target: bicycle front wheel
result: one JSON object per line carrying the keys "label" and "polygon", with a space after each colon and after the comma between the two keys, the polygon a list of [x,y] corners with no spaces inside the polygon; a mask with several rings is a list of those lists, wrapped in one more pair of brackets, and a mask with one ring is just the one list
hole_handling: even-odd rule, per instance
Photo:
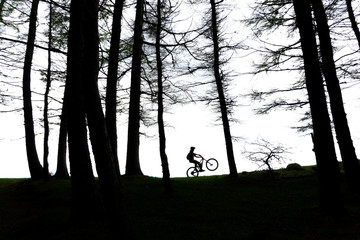
{"label": "bicycle front wheel", "polygon": [[187,177],[198,177],[199,173],[195,167],[190,167],[187,171]]}
{"label": "bicycle front wheel", "polygon": [[211,158],[207,160],[206,163],[206,168],[210,171],[214,171],[218,168],[218,164],[219,165],[217,160],[213,158]]}

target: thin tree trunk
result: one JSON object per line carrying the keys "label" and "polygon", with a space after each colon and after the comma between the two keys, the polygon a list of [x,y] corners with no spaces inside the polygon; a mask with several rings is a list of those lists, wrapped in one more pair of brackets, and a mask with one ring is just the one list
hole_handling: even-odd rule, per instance
{"label": "thin tree trunk", "polygon": [[29,30],[28,34],[28,38],[25,56],[23,74],[23,96],[25,131],[26,146],[28,163],[31,176],[31,179],[35,180],[37,179],[41,179],[43,175],[42,168],[38,156],[36,148],[35,140],[34,125],[32,109],[31,90],[31,70],[34,48],[35,39],[36,35],[36,27],[37,15],[39,0],[33,0],[31,8]]}
{"label": "thin tree trunk", "polygon": [[313,126],[313,135],[315,155],[317,159],[320,187],[320,207],[329,214],[340,214],[343,210],[343,206],[340,194],[339,181],[339,168],[336,156],[329,115],[327,107],[325,92],[321,73],[314,29],[313,29],[310,0],[293,0],[296,17],[297,26],[299,30],[304,62],[306,84],[309,100]]}
{"label": "thin tree trunk", "polygon": [[66,160],[67,160],[67,133],[68,129],[67,124],[67,113],[66,109],[65,96],[64,97],[62,109],[59,134],[58,144],[57,165],[57,169],[54,177],[66,179],[70,177],[68,172]]}
{"label": "thin tree trunk", "polygon": [[210,0],[212,12],[212,29],[214,49],[214,67],[213,65],[214,71],[215,79],[217,87],[221,113],[222,120],[227,152],[228,161],[229,165],[230,175],[234,177],[238,176],[233,150],[232,138],[231,135],[227,108],[224,91],[222,83],[223,79],[220,73],[219,48],[218,31],[217,18],[216,5],[215,0]]}
{"label": "thin tree trunk", "polygon": [[0,22],[4,21],[3,20],[3,11],[4,5],[6,1],[7,0],[1,0],[0,5]]}
{"label": "thin tree trunk", "polygon": [[117,108],[116,110],[117,102],[117,93],[118,71],[119,52],[121,29],[121,22],[124,0],[115,0],[113,17],[112,30],[109,58],[109,62],[107,82],[106,97],[106,121],[107,127],[112,149],[114,162],[118,177],[120,177],[120,170],[118,157],[117,150],[117,133],[116,120]]}
{"label": "thin tree trunk", "polygon": [[324,74],[330,101],[330,105],[338,143],[346,176],[350,187],[356,191],[360,191],[360,168],[351,136],[346,115],[339,81],[337,76],[332,47],[329,28],[325,11],[323,4],[321,0],[311,0],[317,25],[317,29],[320,41],[320,49],[322,60],[322,70]]}
{"label": "thin tree trunk", "polygon": [[48,62],[47,73],[46,84],[46,88],[44,96],[44,111],[43,115],[44,119],[44,137],[43,168],[43,176],[45,180],[48,180],[49,176],[49,165],[48,160],[49,150],[49,146],[48,144],[50,128],[49,129],[48,110],[49,103],[48,101],[51,84],[51,50],[50,50],[52,46],[52,10],[53,12],[52,5],[52,1],[50,1],[49,6],[49,26],[48,47]]}
{"label": "thin tree trunk", "polygon": [[352,6],[352,0],[344,0],[346,1],[347,9],[349,17],[351,24],[353,30],[355,35],[358,42],[359,50],[360,48],[360,31],[358,26],[356,20]]}
{"label": "thin tree trunk", "polygon": [[143,175],[140,166],[139,154],[140,136],[140,106],[141,84],[141,65],[142,47],[143,43],[142,36],[143,16],[144,0],[137,0],[134,33],[133,55],[132,60],[131,84],[130,95],[129,113],[128,130],[127,152],[126,163],[126,175]]}
{"label": "thin tree trunk", "polygon": [[163,73],[161,56],[160,47],[161,23],[162,25],[161,6],[162,2],[159,0],[157,2],[157,19],[156,42],[156,55],[158,79],[158,120],[159,142],[159,148],[163,174],[163,180],[165,188],[165,192],[170,193],[172,192],[172,188],[170,178],[170,174],[168,160],[166,152],[166,140],[164,123],[163,114],[164,110],[163,101]]}

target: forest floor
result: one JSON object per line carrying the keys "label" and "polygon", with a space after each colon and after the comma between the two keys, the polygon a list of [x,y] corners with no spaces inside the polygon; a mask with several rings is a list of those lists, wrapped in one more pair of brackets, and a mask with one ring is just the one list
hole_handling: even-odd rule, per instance
{"label": "forest floor", "polygon": [[[316,173],[309,168],[301,171],[280,170],[276,172],[276,179],[271,178],[266,172],[253,172],[239,174],[239,178],[232,178],[228,176],[218,176],[191,178],[172,178],[173,194],[165,194],[162,181],[158,178],[146,177],[123,177],[125,204],[128,222],[138,240],[160,240],[164,239],[179,240],[205,239],[234,240],[266,239],[283,240],[311,239],[322,240],[360,239],[360,196],[348,192],[346,186],[342,181],[342,195],[344,204],[346,208],[346,215],[339,217],[333,217],[322,213],[318,206],[318,190]],[[71,185],[69,180],[62,180],[52,179],[47,182],[39,181],[33,182],[26,179],[0,179],[0,239],[12,240],[45,239],[110,239],[106,226],[102,221],[80,224],[75,224],[71,217]]]}

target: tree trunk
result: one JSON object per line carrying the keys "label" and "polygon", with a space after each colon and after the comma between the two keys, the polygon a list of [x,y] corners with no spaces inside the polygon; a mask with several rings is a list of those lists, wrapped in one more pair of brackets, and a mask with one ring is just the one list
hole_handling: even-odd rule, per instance
{"label": "tree trunk", "polygon": [[347,9],[349,17],[351,24],[353,30],[355,35],[358,42],[359,50],[360,48],[360,31],[355,18],[354,12],[352,6],[352,0],[346,0]]}
{"label": "tree trunk", "polygon": [[214,49],[214,72],[220,105],[221,114],[226,145],[228,161],[229,165],[230,175],[234,177],[238,176],[233,150],[232,138],[231,135],[227,108],[224,91],[222,83],[223,79],[220,73],[219,47],[218,32],[216,5],[215,0],[210,0],[212,13],[212,29]]}
{"label": "tree trunk", "polygon": [[84,57],[83,45],[85,40],[83,31],[84,25],[83,13],[85,5],[83,1],[73,0],[71,3],[70,25],[68,43],[67,68],[67,75],[65,93],[65,98],[64,102],[67,113],[69,152],[73,202],[72,213],[76,223],[80,224],[84,221],[96,220],[103,212],[100,196],[96,189],[95,180],[93,174],[88,144],[87,128],[86,127],[85,97],[82,82],[82,65]]}
{"label": "tree trunk", "polygon": [[133,53],[132,60],[131,84],[130,95],[129,113],[128,130],[127,152],[126,165],[126,175],[143,175],[140,166],[139,154],[140,134],[140,106],[141,84],[141,65],[142,47],[143,43],[142,36],[143,16],[144,0],[137,0],[134,33]]}
{"label": "tree trunk", "polygon": [[306,84],[309,100],[313,126],[314,146],[315,155],[317,159],[320,187],[320,207],[329,214],[340,214],[343,210],[343,206],[340,194],[339,181],[339,168],[336,156],[329,115],[327,107],[326,99],[320,67],[315,35],[312,23],[311,9],[309,0],[293,0],[296,17],[297,26],[299,30],[304,62]]}
{"label": "tree trunk", "polygon": [[0,3],[0,22],[4,21],[3,20],[3,11],[4,5],[6,1],[7,0],[1,0]]}
{"label": "tree trunk", "polygon": [[162,167],[163,175],[163,180],[165,188],[165,192],[170,193],[172,192],[172,188],[170,178],[170,174],[168,160],[166,152],[166,140],[164,123],[163,114],[164,110],[163,101],[163,73],[161,56],[160,47],[162,18],[161,9],[162,2],[159,0],[157,2],[157,19],[156,42],[156,55],[158,79],[158,120],[159,142],[159,148]]}
{"label": "tree trunk", "polygon": [[346,177],[347,177],[348,183],[351,188],[356,191],[360,191],[360,168],[353,143],[344,107],[340,84],[337,76],[332,47],[329,28],[326,15],[323,4],[321,0],[311,0],[317,25],[317,29],[320,41],[320,49],[322,60],[322,70],[324,74],[330,101],[330,105],[337,138],[339,146]]}
{"label": "tree trunk", "polygon": [[113,17],[111,41],[110,45],[109,62],[107,81],[106,98],[106,123],[111,144],[113,154],[114,164],[119,178],[121,176],[117,151],[117,133],[116,120],[117,108],[116,110],[117,102],[117,93],[118,71],[119,52],[121,29],[121,22],[124,0],[115,0]]}
{"label": "tree trunk", "polygon": [[62,109],[60,125],[59,136],[58,144],[57,165],[57,169],[54,177],[66,179],[70,177],[68,172],[66,160],[67,158],[67,133],[68,129],[67,124],[67,113],[66,108],[67,104],[65,102],[65,95],[64,97]]}
{"label": "tree trunk", "polygon": [[82,79],[82,85],[85,95],[85,104],[88,123],[90,134],[90,138],[95,159],[97,172],[99,177],[100,187],[108,221],[114,239],[124,237],[126,240],[130,235],[125,224],[123,204],[122,201],[123,199],[121,190],[120,179],[116,171],[110,142],[106,127],[98,86],[98,71],[99,61],[98,56],[99,46],[98,23],[98,0],[84,0],[84,17],[83,21],[84,33],[84,37],[87,41],[84,41],[83,50],[84,56],[81,70],[83,74]]}
{"label": "tree trunk", "polygon": [[28,38],[26,50],[24,63],[23,78],[23,94],[24,116],[25,134],[27,155],[28,163],[31,176],[33,180],[41,179],[43,175],[42,168],[38,156],[36,148],[33,117],[32,111],[31,92],[31,69],[34,49],[34,45],[36,34],[36,27],[37,15],[39,0],[33,0],[31,8],[29,30],[28,34]]}
{"label": "tree trunk", "polygon": [[44,96],[44,110],[43,114],[44,120],[44,139],[43,166],[43,176],[45,180],[48,180],[49,176],[49,166],[48,162],[49,148],[48,143],[50,131],[49,125],[48,114],[48,107],[49,103],[48,101],[51,84],[51,58],[52,36],[52,1],[50,1],[49,6],[49,21],[48,52],[48,63],[46,79],[46,88]]}

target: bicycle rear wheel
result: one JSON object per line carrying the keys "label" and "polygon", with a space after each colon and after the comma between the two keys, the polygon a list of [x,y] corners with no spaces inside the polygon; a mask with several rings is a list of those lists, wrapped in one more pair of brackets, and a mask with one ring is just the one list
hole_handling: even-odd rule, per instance
{"label": "bicycle rear wheel", "polygon": [[206,168],[210,171],[214,171],[218,168],[218,164],[219,165],[217,160],[213,158],[211,158],[207,160],[206,163]]}
{"label": "bicycle rear wheel", "polygon": [[189,169],[188,167],[187,173],[187,177],[198,177],[199,173],[197,169],[194,167],[190,167]]}

